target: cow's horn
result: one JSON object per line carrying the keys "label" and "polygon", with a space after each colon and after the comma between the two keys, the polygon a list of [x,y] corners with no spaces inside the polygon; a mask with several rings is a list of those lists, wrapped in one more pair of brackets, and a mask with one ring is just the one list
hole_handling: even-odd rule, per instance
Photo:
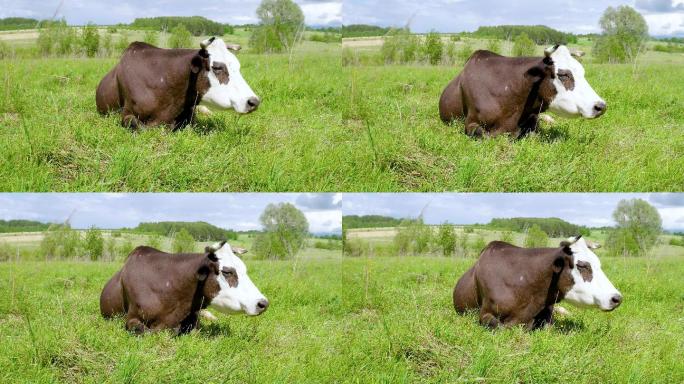
{"label": "cow's horn", "polygon": [[558,49],[559,45],[555,45],[555,46],[547,48],[544,52],[546,57],[549,57]]}
{"label": "cow's horn", "polygon": [[241,50],[241,45],[237,44],[226,44],[227,49],[228,49],[232,51],[236,51],[236,52]]}
{"label": "cow's horn", "polygon": [[248,252],[248,250],[240,247],[237,247],[231,246],[232,251],[236,254],[240,255],[244,254]]}
{"label": "cow's horn", "polygon": [[205,249],[206,253],[211,253],[215,252],[219,250],[225,245],[226,241],[224,240],[225,241],[218,242],[206,247]]}
{"label": "cow's horn", "polygon": [[215,37],[211,37],[211,38],[205,40],[200,43],[201,48],[203,49],[207,49],[207,48],[215,39]]}
{"label": "cow's horn", "polygon": [[571,56],[578,58],[584,57],[585,53],[584,51],[576,50],[571,52]]}

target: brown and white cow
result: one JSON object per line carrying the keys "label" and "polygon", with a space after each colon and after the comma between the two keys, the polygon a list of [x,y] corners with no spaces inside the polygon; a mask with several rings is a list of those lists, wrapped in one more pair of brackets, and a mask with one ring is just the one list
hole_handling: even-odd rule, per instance
{"label": "brown and white cow", "polygon": [[561,45],[546,49],[544,57],[504,57],[489,51],[480,50],[473,53],[458,76],[449,83],[442,93],[439,104],[440,117],[446,123],[465,118],[465,133],[471,136],[496,136],[505,132],[519,138],[536,129],[538,125],[539,114],[548,110],[565,117],[597,118],[605,113],[607,107],[605,101],[597,95],[585,78],[585,69],[575,58],[579,55],[571,53],[567,47]]}
{"label": "brown and white cow", "polygon": [[197,105],[226,109],[232,108],[239,113],[249,113],[257,109],[261,102],[241,75],[239,60],[230,50],[240,50],[239,45],[226,45],[222,39],[216,39],[212,37],[202,42],[199,49],[163,49],[141,42],[132,42],[124,52],[118,64],[101,80],[96,92],[97,110],[102,114],[121,111],[122,117],[121,125],[135,129],[144,125],[151,126],[166,124],[176,129],[192,122]]}
{"label": "brown and white cow", "polygon": [[180,333],[187,333],[196,327],[200,311],[210,305],[218,310],[229,313],[243,312],[252,315],[259,315],[267,309],[269,303],[247,276],[245,265],[233,252],[230,246],[222,242],[206,248],[205,253],[185,254],[169,254],[150,247],[142,246],[136,248],[129,255],[123,267],[107,283],[103,289],[100,299],[100,307],[103,317],[125,316],[127,330],[137,333],[167,329]]}
{"label": "brown and white cow", "polygon": [[614,310],[622,302],[622,297],[601,270],[598,258],[588,247],[584,240],[579,236],[562,242],[558,248],[522,248],[500,241],[491,242],[482,252],[477,262],[458,281],[453,291],[453,303],[457,313],[463,313],[469,310],[479,309],[480,323],[488,327],[507,326],[522,324],[528,329],[535,329],[551,323],[553,319],[554,305],[564,299],[581,306],[597,306],[606,311]]}

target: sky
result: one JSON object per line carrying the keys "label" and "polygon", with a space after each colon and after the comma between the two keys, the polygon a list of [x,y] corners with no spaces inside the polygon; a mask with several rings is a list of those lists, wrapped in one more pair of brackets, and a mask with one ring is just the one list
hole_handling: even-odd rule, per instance
{"label": "sky", "polygon": [[600,32],[598,22],[605,9],[610,6],[628,5],[638,10],[646,19],[651,35],[671,35],[684,36],[684,0],[548,0],[519,0],[513,1],[491,0],[428,0],[424,1],[406,0],[344,0],[343,11],[343,21],[344,25],[357,24],[370,24],[384,26],[403,26],[410,22],[411,29],[416,32],[427,32],[433,29],[439,32],[451,32],[472,31],[483,25],[521,24],[528,25],[545,25],[565,32],[582,33]]}
{"label": "sky", "polygon": [[134,227],[141,222],[172,221],[204,221],[223,228],[242,231],[260,229],[259,216],[268,204],[286,202],[292,203],[304,213],[309,223],[310,232],[318,234],[331,233],[341,233],[341,195],[329,193],[316,194],[280,193],[211,193],[135,194],[101,193],[81,194],[50,193],[46,194],[26,193],[16,194],[0,194],[0,220],[23,219],[45,222],[60,223],[69,218],[72,227],[82,229],[94,226],[104,229],[112,229],[126,227]]}
{"label": "sky", "polygon": [[611,226],[615,224],[611,216],[618,202],[623,199],[639,198],[647,201],[658,210],[663,220],[663,228],[667,230],[684,230],[684,193],[634,194],[604,194],[600,193],[574,194],[547,194],[543,193],[509,194],[446,194],[344,194],[342,198],[342,210],[344,215],[380,215],[398,218],[417,217],[423,212],[423,218],[427,224],[440,224],[448,221],[453,224],[487,223],[493,218],[520,217],[558,217],[572,223],[592,227]]}
{"label": "sky", "polygon": [[[64,2],[56,18],[66,17],[68,24],[81,25],[91,22],[103,25],[121,23],[129,23],[139,17],[168,16],[202,16],[218,22],[233,24],[244,24],[257,23],[256,10],[262,0],[225,0],[194,3],[189,1],[171,0],[63,0]],[[0,18],[9,17],[26,17],[38,19],[51,19],[62,0],[0,0]],[[316,26],[339,25],[341,21],[342,0],[333,1],[311,0],[295,0],[304,13],[306,24]]]}

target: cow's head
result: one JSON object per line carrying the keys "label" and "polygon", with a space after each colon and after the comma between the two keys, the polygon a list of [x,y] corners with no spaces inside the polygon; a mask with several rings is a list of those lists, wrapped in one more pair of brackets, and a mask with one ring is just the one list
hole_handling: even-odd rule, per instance
{"label": "cow's head", "polygon": [[545,63],[553,66],[555,78],[551,79],[556,92],[555,96],[549,105],[550,110],[562,116],[567,117],[597,118],[605,113],[607,107],[606,103],[593,89],[585,78],[585,71],[582,65],[575,57],[579,57],[578,53],[571,53],[567,47],[562,45],[558,45],[545,50]]}
{"label": "cow's head", "polygon": [[573,254],[574,266],[572,273],[574,281],[574,286],[565,294],[565,300],[579,307],[588,307],[595,306],[605,311],[610,311],[618,307],[622,301],[622,295],[613,285],[601,269],[601,263],[599,259],[592,250],[601,247],[596,243],[587,242],[580,236],[568,239]]}
{"label": "cow's head", "polygon": [[207,253],[214,253],[218,259],[219,265],[219,276],[218,280],[220,287],[220,292],[212,299],[211,306],[221,312],[230,314],[243,313],[253,316],[261,314],[267,309],[269,302],[254,284],[247,274],[247,268],[243,261],[234,253],[232,248],[224,241],[205,248]]}
{"label": "cow's head", "polygon": [[213,37],[202,42],[200,54],[207,52],[209,68],[208,72],[209,88],[202,98],[201,104],[224,109],[232,108],[239,113],[249,113],[257,109],[260,103],[259,99],[241,75],[240,68],[240,63],[235,55],[231,51],[241,50],[239,45],[228,45],[222,40]]}

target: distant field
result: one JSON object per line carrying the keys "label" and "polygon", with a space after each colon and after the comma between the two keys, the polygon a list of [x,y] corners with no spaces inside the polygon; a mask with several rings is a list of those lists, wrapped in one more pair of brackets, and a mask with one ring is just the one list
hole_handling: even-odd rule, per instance
{"label": "distant field", "polygon": [[[366,228],[362,229],[351,229],[347,230],[347,239],[354,241],[361,242],[368,245],[384,256],[389,256],[396,255],[392,247],[393,239],[397,232],[397,228]],[[649,251],[649,256],[658,258],[674,256],[682,257],[682,262],[684,262],[684,247],[671,245],[668,243],[672,238],[679,237],[672,235],[660,235],[655,247]],[[477,240],[481,239],[485,244],[497,240],[502,240],[504,231],[475,228],[469,227],[473,232],[466,232],[465,235],[470,246],[474,246]],[[593,230],[586,238],[605,246],[608,233],[604,231]],[[520,246],[524,245],[526,234],[518,232],[510,232],[514,244]],[[556,246],[566,238],[549,238],[548,245],[550,247]],[[455,231],[458,237],[463,236],[466,226],[456,226]],[[604,247],[594,250],[599,257],[604,257],[607,251]],[[481,249],[472,249],[467,253],[472,257],[477,257]],[[433,226],[433,233],[437,234],[438,226]],[[438,250],[433,253],[440,253],[442,250]]]}
{"label": "distant field", "polygon": [[[43,260],[44,256],[39,251],[41,242],[44,236],[44,232],[28,232],[24,233],[0,233],[0,247],[8,246],[17,253],[11,256],[11,260],[19,259],[28,260]],[[119,261],[125,260],[131,250],[124,250],[125,246],[133,248],[140,245],[151,245],[151,236],[142,234],[124,232],[119,234],[108,231],[101,232],[106,243],[112,240],[117,254],[111,259]],[[297,256],[302,259],[313,258],[332,258],[340,256],[341,251],[315,248],[316,241],[328,242],[325,240],[312,239],[307,240],[306,245]],[[248,252],[241,257],[246,260],[255,258],[254,252],[250,252],[255,238],[241,233],[236,240],[229,240],[230,245],[245,248]],[[173,239],[169,237],[159,237],[160,249],[170,253],[173,249]],[[195,252],[202,252],[206,246],[213,243],[197,241],[195,248]],[[81,231],[81,238],[85,237],[84,231]],[[340,240],[334,241],[340,245]]]}
{"label": "distant field", "polygon": [[[361,188],[379,191],[615,191],[680,191],[684,188],[684,120],[684,103],[680,97],[684,84],[684,55],[647,52],[636,66],[628,65],[593,64],[589,57],[584,63],[588,80],[608,104],[608,114],[596,120],[572,120],[557,118],[553,126],[544,124],[538,134],[518,141],[503,138],[476,141],[463,135],[463,124],[443,125],[438,114],[438,100],[444,88],[459,72],[462,66],[394,65],[384,65],[379,57],[379,45],[372,46],[372,39],[343,39],[345,62],[359,62],[344,69],[351,81],[349,108],[344,110],[344,117],[350,129],[357,133],[358,139],[350,144],[350,154],[366,154],[367,161],[358,163],[356,184]],[[485,40],[471,40],[473,49],[486,47]],[[510,43],[502,44],[504,53],[510,52]],[[588,50],[585,44],[576,47]],[[352,48],[355,44],[368,46]],[[537,47],[540,55],[543,47]]]}

